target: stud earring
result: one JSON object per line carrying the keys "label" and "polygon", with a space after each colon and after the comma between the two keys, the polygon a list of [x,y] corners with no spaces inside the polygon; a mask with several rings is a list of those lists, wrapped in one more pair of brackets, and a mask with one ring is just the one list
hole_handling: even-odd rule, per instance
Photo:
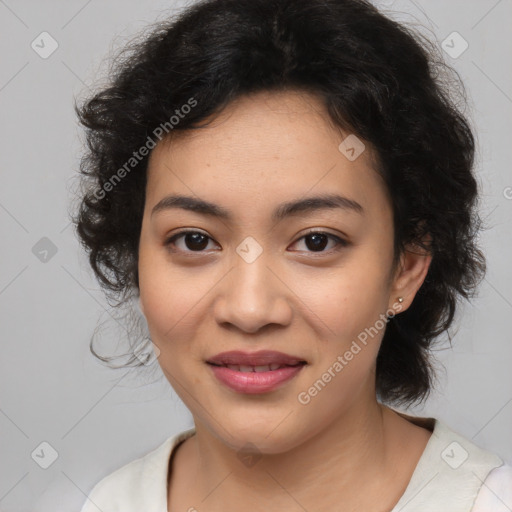
{"label": "stud earring", "polygon": [[402,303],[404,299],[402,298],[404,297],[398,297],[398,302],[401,303]]}

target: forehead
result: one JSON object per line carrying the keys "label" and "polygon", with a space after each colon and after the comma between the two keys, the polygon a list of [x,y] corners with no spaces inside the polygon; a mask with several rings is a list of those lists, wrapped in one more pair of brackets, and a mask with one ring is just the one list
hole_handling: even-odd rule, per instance
{"label": "forehead", "polygon": [[[377,208],[386,194],[384,184],[375,169],[375,158],[371,147],[365,143],[363,152],[353,160],[346,151],[343,141],[355,136],[334,125],[320,99],[308,93],[295,91],[281,92],[264,92],[242,97],[232,102],[218,115],[210,119],[210,123],[198,129],[173,132],[172,136],[158,144],[151,155],[148,167],[147,201],[153,205],[168,193],[177,192],[194,195],[223,204],[235,196],[244,198],[255,208],[307,195],[337,193],[352,197],[359,202],[374,203]],[[362,140],[356,139],[356,143],[363,144]]]}

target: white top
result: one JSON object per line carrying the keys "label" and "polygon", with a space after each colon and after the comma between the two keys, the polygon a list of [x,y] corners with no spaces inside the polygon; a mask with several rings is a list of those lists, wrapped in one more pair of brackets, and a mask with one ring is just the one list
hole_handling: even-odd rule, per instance
{"label": "white top", "polygon": [[[415,423],[430,426],[432,434],[417,464],[406,490],[391,512],[508,512],[512,511],[512,467],[506,464],[495,454],[480,448],[439,421],[432,418],[415,418],[400,414]],[[175,449],[181,442],[195,434],[195,428],[191,428],[170,437],[148,454],[121,467],[101,480],[94,486],[80,512],[167,512],[167,489],[169,460]]]}

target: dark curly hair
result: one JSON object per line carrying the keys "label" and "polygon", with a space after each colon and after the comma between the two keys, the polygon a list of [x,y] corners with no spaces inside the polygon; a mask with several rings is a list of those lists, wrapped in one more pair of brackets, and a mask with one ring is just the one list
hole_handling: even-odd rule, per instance
{"label": "dark curly hair", "polygon": [[[151,31],[140,40],[131,41],[117,56],[107,85],[74,109],[86,131],[87,149],[80,166],[84,189],[74,221],[80,241],[88,252],[90,264],[107,296],[117,298],[119,305],[138,289],[138,248],[145,197],[147,161],[156,138],[191,129],[200,129],[206,118],[219,112],[236,97],[258,91],[302,90],[319,96],[334,124],[353,133],[373,147],[378,155],[377,171],[384,178],[393,208],[395,263],[409,243],[432,252],[433,257],[429,271],[411,306],[388,322],[377,360],[376,391],[381,401],[407,405],[427,398],[436,374],[431,358],[432,343],[451,326],[459,299],[472,297],[485,272],[485,259],[475,240],[482,223],[476,210],[478,189],[473,170],[475,143],[470,125],[451,94],[455,92],[466,101],[464,89],[457,73],[444,62],[436,45],[423,35],[384,15],[366,0],[203,0],[193,4],[178,15],[151,26]],[[430,244],[423,238],[429,233]]]}

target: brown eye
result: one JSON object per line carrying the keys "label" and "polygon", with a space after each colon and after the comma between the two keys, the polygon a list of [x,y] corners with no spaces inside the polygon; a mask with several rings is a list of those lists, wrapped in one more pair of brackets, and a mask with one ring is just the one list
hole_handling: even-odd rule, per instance
{"label": "brown eye", "polygon": [[211,238],[203,233],[196,231],[184,231],[172,236],[165,241],[165,246],[177,247],[179,251],[190,252],[202,252],[207,246]]}
{"label": "brown eye", "polygon": [[[305,240],[306,251],[311,252],[329,252],[333,249],[338,250],[348,245],[349,243],[339,237],[328,233],[317,231],[313,231],[300,238],[296,243],[302,240]],[[326,250],[324,249],[329,245],[329,241],[334,241],[334,247],[332,246]]]}
{"label": "brown eye", "polygon": [[317,250],[322,251],[324,250],[328,243],[329,239],[330,238],[323,234],[314,233],[316,234],[309,235],[305,237],[306,245],[310,250],[317,251]]}

